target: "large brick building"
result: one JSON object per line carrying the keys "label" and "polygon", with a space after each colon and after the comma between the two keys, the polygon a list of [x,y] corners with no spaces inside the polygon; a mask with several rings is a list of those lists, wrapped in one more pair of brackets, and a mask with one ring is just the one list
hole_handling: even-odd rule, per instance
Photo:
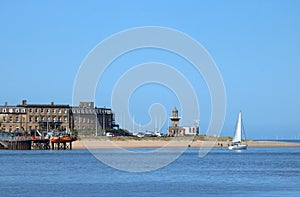
{"label": "large brick building", "polygon": [[114,118],[114,114],[111,109],[105,107],[103,108],[94,107],[94,102],[80,102],[79,106],[73,107],[72,108],[72,126],[75,130],[84,132],[95,131],[96,136],[97,135],[105,135],[106,132],[115,128],[118,129],[118,125],[115,122]]}
{"label": "large brick building", "polygon": [[105,134],[106,130],[110,130],[119,126],[114,123],[114,115],[111,109],[105,108],[100,108],[94,107],[94,102],[80,102],[80,105],[72,107],[68,105],[55,104],[52,102],[49,104],[29,104],[24,99],[20,105],[13,106],[6,103],[2,106],[0,106],[0,131],[9,132],[22,132],[27,131],[29,132],[37,130],[44,131],[56,130],[61,131],[72,131],[77,130],[79,133],[84,130],[95,130],[100,135]]}

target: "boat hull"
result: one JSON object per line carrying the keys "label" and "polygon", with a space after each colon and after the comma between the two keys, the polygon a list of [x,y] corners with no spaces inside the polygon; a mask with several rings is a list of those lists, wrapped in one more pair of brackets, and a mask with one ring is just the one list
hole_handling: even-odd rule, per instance
{"label": "boat hull", "polygon": [[230,150],[246,150],[247,149],[247,145],[242,145],[238,144],[240,145],[236,145],[230,146],[227,148]]}
{"label": "boat hull", "polygon": [[51,137],[50,140],[51,143],[58,143],[59,141],[59,137],[57,136],[53,136],[55,137]]}
{"label": "boat hull", "polygon": [[68,136],[64,136],[66,137],[61,137],[60,140],[61,143],[68,142],[72,141],[70,140],[72,139]]}

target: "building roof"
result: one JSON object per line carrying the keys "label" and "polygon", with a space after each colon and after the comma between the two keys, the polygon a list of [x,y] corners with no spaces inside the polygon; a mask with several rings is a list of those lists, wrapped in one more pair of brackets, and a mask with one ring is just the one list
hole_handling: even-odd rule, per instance
{"label": "building roof", "polygon": [[49,104],[28,104],[26,105],[17,105],[17,107],[24,107],[29,108],[27,107],[31,107],[35,108],[33,107],[42,108],[67,108],[71,107],[69,105],[59,104],[53,104],[55,105]]}

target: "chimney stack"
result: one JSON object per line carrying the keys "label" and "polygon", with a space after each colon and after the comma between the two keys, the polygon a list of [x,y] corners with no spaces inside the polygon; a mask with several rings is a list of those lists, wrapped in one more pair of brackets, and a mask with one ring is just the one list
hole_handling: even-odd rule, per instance
{"label": "chimney stack", "polygon": [[27,105],[27,100],[22,100],[22,105],[25,106]]}

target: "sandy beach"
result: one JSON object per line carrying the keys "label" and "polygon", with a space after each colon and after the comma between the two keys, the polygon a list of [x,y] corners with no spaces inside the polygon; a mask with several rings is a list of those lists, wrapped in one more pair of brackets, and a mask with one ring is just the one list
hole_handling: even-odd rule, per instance
{"label": "sandy beach", "polygon": [[[87,139],[83,139],[85,140],[80,140],[73,142],[73,149],[90,149],[113,148],[183,148],[187,147],[196,148],[206,148],[210,147],[219,148],[224,147],[222,148],[227,148],[227,142],[222,141],[218,142],[202,141],[193,141],[181,140],[175,141],[151,140],[135,140],[119,141],[103,140]],[[281,148],[300,147],[300,143],[283,142],[275,141],[248,141],[248,148]]]}

